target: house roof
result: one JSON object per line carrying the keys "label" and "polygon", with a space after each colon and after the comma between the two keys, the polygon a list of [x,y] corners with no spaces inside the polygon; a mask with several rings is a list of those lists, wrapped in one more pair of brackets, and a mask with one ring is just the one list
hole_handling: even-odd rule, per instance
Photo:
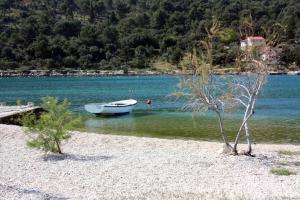
{"label": "house roof", "polygon": [[261,36],[251,36],[247,37],[247,39],[254,40],[266,40]]}

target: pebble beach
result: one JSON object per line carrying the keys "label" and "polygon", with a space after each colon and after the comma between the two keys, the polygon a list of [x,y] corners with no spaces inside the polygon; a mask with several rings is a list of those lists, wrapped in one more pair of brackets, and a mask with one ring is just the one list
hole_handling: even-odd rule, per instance
{"label": "pebble beach", "polygon": [[[300,146],[287,144],[258,144],[254,146],[255,157],[225,155],[218,152],[222,147],[222,143],[187,140],[150,138],[126,136],[106,135],[88,133],[74,132],[72,138],[62,145],[63,155],[48,154],[26,147],[26,135],[21,127],[10,125],[0,125],[0,199],[57,199],[61,200],[68,199],[300,199],[300,166],[292,165],[283,165],[279,163],[293,163],[300,162],[300,154],[290,155],[281,155],[278,151],[300,152]],[[271,169],[287,169],[296,173],[295,175],[285,176],[276,175],[271,173]]]}

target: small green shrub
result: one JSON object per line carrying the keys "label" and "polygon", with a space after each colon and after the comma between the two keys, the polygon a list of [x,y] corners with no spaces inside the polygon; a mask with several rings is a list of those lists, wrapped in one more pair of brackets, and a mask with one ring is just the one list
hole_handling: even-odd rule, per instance
{"label": "small green shrub", "polygon": [[50,152],[62,154],[61,147],[61,142],[71,137],[69,130],[73,128],[80,123],[79,118],[75,118],[73,114],[69,111],[70,103],[66,98],[60,105],[57,98],[49,97],[42,98],[42,103],[41,107],[45,110],[38,119],[32,114],[28,114],[24,116],[21,120],[22,125],[26,126],[25,130],[30,138],[27,142],[27,145],[32,148],[40,149],[46,152]]}
{"label": "small green shrub", "polygon": [[272,169],[271,172],[272,174],[279,175],[287,176],[292,175],[296,175],[296,173],[285,169]]}
{"label": "small green shrub", "polygon": [[281,162],[277,163],[277,165],[288,166],[300,166],[300,162]]}
{"label": "small green shrub", "polygon": [[22,102],[19,98],[16,102],[17,107],[18,106],[21,106],[22,104]]}

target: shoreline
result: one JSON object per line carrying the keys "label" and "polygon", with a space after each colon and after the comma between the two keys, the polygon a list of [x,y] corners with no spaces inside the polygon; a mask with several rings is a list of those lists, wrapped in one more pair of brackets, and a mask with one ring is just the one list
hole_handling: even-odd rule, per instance
{"label": "shoreline", "polygon": [[[292,166],[281,166],[277,163],[288,162],[300,162],[300,155],[292,156],[279,155],[278,151],[293,151],[300,152],[300,145],[266,144],[257,144],[254,148],[255,157],[239,156],[231,156],[219,154],[218,150],[223,146],[220,142],[190,141],[175,139],[164,139],[128,136],[105,135],[80,132],[73,132],[72,138],[62,146],[64,155],[46,154],[40,151],[25,147],[26,136],[22,128],[17,126],[0,124],[0,167],[3,173],[0,173],[0,198],[9,199],[116,199],[221,199],[273,199],[300,198],[300,167]],[[296,175],[286,176],[273,175],[269,170],[274,169],[285,168],[296,172]]]}
{"label": "shoreline", "polygon": [[[26,70],[22,71],[16,70],[0,70],[0,77],[65,77],[88,76],[149,76],[158,75],[156,76],[163,75],[189,75],[193,73],[189,72],[186,73],[179,70],[168,71],[162,72],[163,71],[143,70],[136,71],[112,70]],[[244,74],[248,72],[237,72],[236,70],[226,69],[219,69],[212,72],[216,75],[224,75],[228,74],[231,75]],[[270,71],[268,75],[300,75],[300,71]]]}

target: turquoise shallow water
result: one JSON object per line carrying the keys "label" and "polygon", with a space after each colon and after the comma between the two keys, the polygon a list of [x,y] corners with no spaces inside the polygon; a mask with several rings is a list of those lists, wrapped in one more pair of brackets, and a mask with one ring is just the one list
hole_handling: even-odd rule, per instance
{"label": "turquoise shallow water", "polygon": [[[178,77],[170,76],[123,76],[119,77],[52,77],[30,78],[0,78],[0,102],[6,102],[9,104],[14,104],[18,98],[26,102],[31,101],[38,104],[41,97],[49,95],[64,98],[68,98],[72,103],[72,110],[84,115],[84,123],[83,130],[105,133],[125,134],[146,136],[163,137],[175,137],[208,140],[219,140],[218,128],[214,115],[210,114],[195,114],[188,112],[181,112],[182,102],[176,101],[169,96],[175,89],[178,81]],[[267,85],[258,101],[256,114],[250,124],[253,136],[256,141],[261,142],[300,143],[300,76],[270,76]],[[131,98],[137,99],[139,103],[133,113],[133,114],[125,116],[112,118],[103,118],[95,117],[84,112],[83,107],[84,104],[95,102],[106,102]],[[241,118],[240,114],[226,114],[225,127],[232,140]],[[147,99],[151,99],[154,103],[150,109],[145,103]]]}

